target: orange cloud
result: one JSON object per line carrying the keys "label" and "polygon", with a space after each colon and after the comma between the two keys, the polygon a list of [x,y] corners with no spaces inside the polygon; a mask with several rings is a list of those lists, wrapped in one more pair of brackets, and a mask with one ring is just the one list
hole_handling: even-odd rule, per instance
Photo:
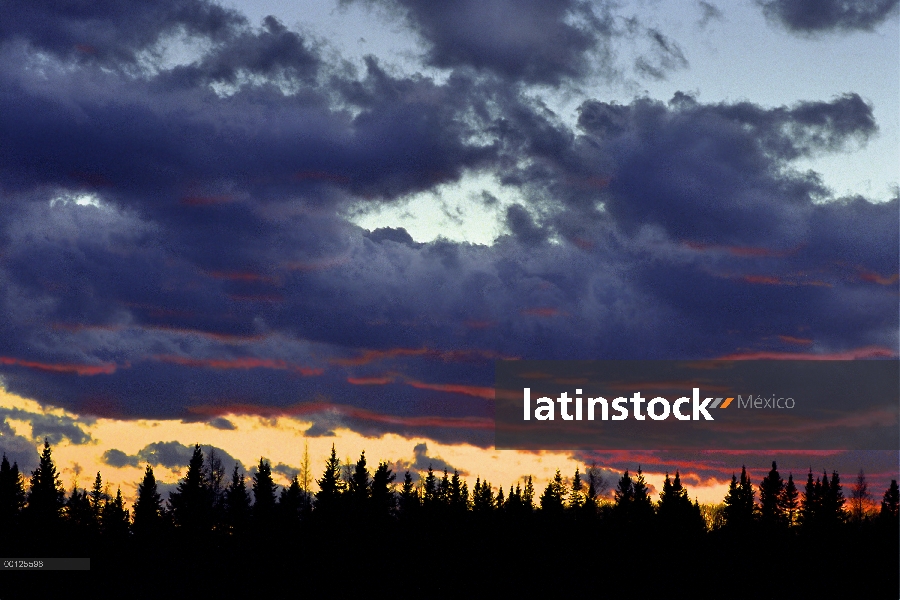
{"label": "orange cloud", "polygon": [[294,416],[302,416],[325,412],[337,413],[347,417],[374,422],[415,427],[431,427],[487,430],[494,428],[494,419],[479,417],[398,416],[379,413],[360,408],[323,402],[312,402],[286,407],[266,407],[254,405],[240,404],[195,406],[189,409],[191,413],[208,417],[228,415],[250,415],[268,418]]}
{"label": "orange cloud", "polygon": [[75,373],[81,376],[90,376],[102,374],[111,374],[115,372],[117,368],[116,363],[106,363],[98,365],[77,364],[69,363],[46,363],[35,361],[24,360],[11,357],[0,356],[0,364],[26,367],[50,372],[65,373]]}
{"label": "orange cloud", "polygon": [[414,388],[462,394],[492,400],[495,398],[495,391],[493,387],[472,386],[459,384],[434,384],[421,382],[409,379],[406,383]]}
{"label": "orange cloud", "polygon": [[896,358],[897,354],[893,349],[877,346],[870,346],[842,352],[820,354],[810,353],[780,352],[765,351],[734,353],[720,357],[721,360],[857,360],[877,358]]}
{"label": "orange cloud", "polygon": [[420,348],[392,348],[384,350],[364,350],[359,356],[347,358],[337,358],[330,360],[333,364],[344,366],[362,366],[378,361],[401,357],[425,356],[434,359],[440,359],[446,362],[459,362],[476,359],[500,359],[509,358],[491,351],[477,350],[439,350],[424,347]]}
{"label": "orange cloud", "polygon": [[347,377],[347,382],[356,385],[384,385],[393,382],[393,379],[385,377],[362,377],[358,378],[354,377]]}
{"label": "orange cloud", "polygon": [[895,273],[889,277],[886,277],[874,272],[868,271],[860,268],[860,279],[864,281],[878,284],[888,286],[897,284],[900,279],[900,274]]}
{"label": "orange cloud", "polygon": [[812,345],[813,340],[805,338],[799,338],[791,336],[779,335],[778,338],[782,341],[786,343],[805,346]]}
{"label": "orange cloud", "polygon": [[321,369],[294,365],[282,360],[248,357],[228,359],[199,359],[170,355],[159,355],[153,358],[159,361],[183,366],[209,368],[226,370],[231,369],[248,369],[261,368],[292,371],[305,376],[315,376],[320,375],[325,371]]}

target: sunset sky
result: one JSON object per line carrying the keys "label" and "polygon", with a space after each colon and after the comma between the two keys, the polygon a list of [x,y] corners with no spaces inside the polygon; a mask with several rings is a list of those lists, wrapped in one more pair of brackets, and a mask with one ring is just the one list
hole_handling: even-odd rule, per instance
{"label": "sunset sky", "polygon": [[838,470],[847,484],[862,467],[878,497],[898,473],[898,452],[522,452],[493,449],[494,361],[499,359],[898,358],[898,165],[900,161],[900,23],[897,0],[582,1],[578,0],[368,0],[247,2],[75,0],[68,2],[6,2],[0,10],[0,450],[30,473],[44,438],[50,439],[66,488],[90,486],[97,471],[130,500],[148,461],[167,490],[177,481],[196,442],[249,471],[264,455],[282,484],[299,469],[306,446],[318,477],[333,443],[341,459],[387,460],[397,472],[447,468],[506,488],[530,473],[541,488],[559,467],[566,475],[595,462],[610,479],[640,466],[657,489],[666,471],[680,470],[692,496],[719,502],[733,471],[746,463],[756,484],[776,459],[783,475]]}

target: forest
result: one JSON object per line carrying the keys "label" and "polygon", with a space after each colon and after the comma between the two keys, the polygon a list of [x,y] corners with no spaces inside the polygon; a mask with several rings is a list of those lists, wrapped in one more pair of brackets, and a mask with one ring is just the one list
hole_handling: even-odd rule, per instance
{"label": "forest", "polygon": [[98,472],[91,488],[65,490],[53,461],[51,444],[45,441],[38,466],[28,477],[4,456],[0,465],[0,552],[6,557],[45,556],[90,556],[93,572],[123,574],[152,563],[187,581],[194,578],[177,567],[187,560],[230,569],[247,569],[248,564],[262,559],[272,568],[319,578],[331,568],[360,568],[359,575],[334,584],[363,590],[374,573],[400,583],[402,573],[418,573],[422,580],[403,583],[408,589],[439,590],[448,585],[447,574],[480,573],[494,582],[487,589],[503,590],[502,582],[550,587],[561,578],[589,570],[613,583],[617,575],[676,578],[679,571],[694,583],[700,574],[711,584],[726,583],[740,572],[767,578],[771,586],[799,585],[803,572],[827,574],[829,590],[850,589],[863,577],[874,596],[897,597],[900,556],[900,495],[896,479],[882,494],[871,492],[862,471],[846,489],[837,472],[807,475],[805,483],[783,478],[775,464],[762,480],[754,484],[743,466],[734,476],[720,505],[701,505],[691,500],[678,471],[667,477],[655,502],[640,468],[610,483],[591,466],[565,479],[559,471],[541,492],[528,476],[504,490],[478,478],[472,490],[458,472],[396,475],[385,461],[370,469],[364,451],[355,465],[341,464],[333,447],[313,493],[309,475],[295,475],[287,487],[275,484],[269,462],[261,458],[249,479],[236,464],[230,469],[213,452],[206,456],[198,444],[176,489],[163,499],[150,464],[138,484],[136,501],[128,508],[119,489],[113,495]]}

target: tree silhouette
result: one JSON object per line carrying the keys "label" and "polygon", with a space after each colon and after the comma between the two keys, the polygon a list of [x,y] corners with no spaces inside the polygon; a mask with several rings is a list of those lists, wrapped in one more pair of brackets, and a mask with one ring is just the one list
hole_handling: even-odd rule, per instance
{"label": "tree silhouette", "polygon": [[252,509],[252,515],[259,529],[266,530],[272,526],[274,521],[276,501],[276,487],[272,477],[269,461],[261,457],[256,472],[253,477],[252,489],[254,497],[254,503]]}
{"label": "tree silhouette", "polygon": [[799,493],[793,481],[792,474],[789,474],[789,478],[779,498],[779,507],[785,522],[789,527],[794,525],[797,520],[799,504]]}
{"label": "tree silhouette", "polygon": [[225,517],[228,529],[233,535],[242,536],[246,531],[250,516],[250,497],[246,485],[244,474],[239,472],[239,465],[235,463],[231,482],[225,490]]}
{"label": "tree silhouette", "polygon": [[305,502],[304,497],[304,493],[298,475],[295,474],[287,487],[282,488],[279,498],[277,507],[280,519],[282,525],[288,532],[296,530],[299,525]]}
{"label": "tree silhouette", "polygon": [[4,452],[0,464],[0,532],[9,533],[17,526],[21,512],[26,504],[26,496],[24,478],[20,472],[16,461],[11,466]]}
{"label": "tree silhouette", "polygon": [[495,508],[495,499],[492,486],[486,479],[483,483],[478,476],[473,490],[472,505],[473,512],[481,514],[491,514]]}
{"label": "tree silhouette", "polygon": [[896,525],[900,519],[900,489],[896,480],[892,480],[890,485],[884,494],[882,502],[879,516],[882,521],[888,524],[889,530],[896,530]]}
{"label": "tree silhouette", "polygon": [[341,466],[340,462],[336,457],[336,452],[333,444],[330,458],[326,462],[326,466],[321,479],[315,481],[320,488],[316,495],[316,512],[321,516],[333,517],[339,509],[340,498],[344,488],[344,483],[341,477]]}
{"label": "tree silhouette", "polygon": [[107,494],[105,493],[101,474],[99,471],[95,478],[89,497],[89,502],[93,516],[94,524],[99,527],[102,509],[105,502],[109,499]]}
{"label": "tree silhouette", "polygon": [[133,506],[133,520],[132,529],[137,537],[151,537],[159,533],[162,522],[162,501],[151,464],[147,464],[143,478],[137,489],[137,497]]}
{"label": "tree silhouette", "polygon": [[118,487],[115,497],[105,501],[101,512],[101,530],[107,540],[120,542],[127,538],[130,524],[129,512],[125,507],[124,499],[121,494],[121,490]]}
{"label": "tree silhouette", "polygon": [[817,479],[814,483],[811,469],[810,468],[801,501],[799,516],[799,520],[801,525],[806,528],[813,527],[819,518],[821,502],[821,482]]}
{"label": "tree silhouette", "polygon": [[430,464],[425,479],[424,478],[422,504],[424,509],[429,512],[433,512],[435,510],[438,503],[438,494],[437,479]]}
{"label": "tree silhouette", "polygon": [[755,505],[754,500],[755,493],[749,477],[746,472],[746,467],[742,466],[741,476],[739,480],[733,475],[728,491],[724,500],[724,514],[726,526],[741,528],[747,527],[753,522]]}
{"label": "tree silhouette", "polygon": [[855,482],[851,487],[851,515],[854,522],[858,523],[862,521],[865,516],[866,508],[871,495],[868,490],[868,484],[865,477],[864,471],[860,469]]}
{"label": "tree silhouette", "polygon": [[759,510],[761,523],[770,527],[779,525],[783,523],[784,519],[782,511],[781,501],[784,490],[784,482],[777,469],[776,462],[773,461],[771,470],[763,479],[759,486],[760,502]]}
{"label": "tree silhouette", "polygon": [[541,512],[547,515],[554,516],[562,513],[565,503],[567,494],[566,487],[559,470],[557,470],[553,478],[548,484],[540,498],[540,502]]}
{"label": "tree silhouette", "polygon": [[568,508],[576,513],[581,511],[585,503],[584,484],[583,484],[579,468],[577,467],[573,477],[571,490],[568,495]]}
{"label": "tree silhouette", "polygon": [[24,511],[35,528],[47,532],[55,527],[61,515],[65,500],[65,494],[55,465],[52,459],[52,452],[48,439],[45,439],[44,448],[41,454],[38,467],[32,473],[29,491],[27,497],[27,504]]}
{"label": "tree silhouette", "polygon": [[381,461],[379,464],[372,478],[370,495],[373,517],[379,520],[384,520],[391,517],[394,512],[396,501],[393,489],[393,483],[396,477],[386,462]]}
{"label": "tree silhouette", "polygon": [[364,451],[362,451],[359,459],[356,464],[348,482],[347,497],[349,501],[351,509],[355,515],[361,517],[367,513],[369,497],[369,479],[370,475],[368,470]]}
{"label": "tree silhouette", "polygon": [[170,492],[170,502],[173,521],[178,530],[190,536],[195,536],[207,533],[211,522],[211,504],[205,479],[204,460],[203,453],[198,443],[194,448],[185,476],[180,480],[175,491]]}
{"label": "tree silhouette", "polygon": [[400,513],[403,518],[411,518],[417,514],[421,505],[419,493],[412,481],[411,473],[407,470],[404,476],[404,481],[401,488],[399,502]]}

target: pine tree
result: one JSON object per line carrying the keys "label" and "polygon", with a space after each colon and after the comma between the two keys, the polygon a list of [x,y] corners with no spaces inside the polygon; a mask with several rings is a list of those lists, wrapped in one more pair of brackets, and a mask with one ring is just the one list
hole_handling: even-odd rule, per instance
{"label": "pine tree", "polygon": [[752,523],[754,516],[754,499],[755,493],[744,465],[742,471],[739,480],[734,474],[724,501],[725,506],[724,511],[725,525],[734,528],[745,528]]}
{"label": "pine tree", "polygon": [[162,501],[151,465],[147,464],[144,476],[137,489],[137,497],[133,506],[133,523],[132,528],[136,536],[145,538],[159,535],[162,525]]}
{"label": "pine tree", "polygon": [[330,518],[337,514],[342,493],[344,489],[344,483],[341,477],[341,466],[339,461],[336,457],[335,449],[333,444],[330,458],[326,462],[326,466],[321,479],[315,480],[320,490],[315,494],[316,500],[315,511],[321,516],[326,516]]}
{"label": "pine tree", "polygon": [[364,451],[360,454],[360,458],[357,462],[348,483],[348,498],[352,509],[356,514],[361,516],[367,513],[369,497],[369,474]]}
{"label": "pine tree", "polygon": [[473,513],[489,514],[495,509],[495,499],[492,486],[486,479],[483,483],[478,476],[473,492]]}
{"label": "pine tree", "polygon": [[420,507],[420,499],[418,491],[412,481],[411,472],[406,470],[400,494],[400,513],[403,518],[410,518],[417,514]]}
{"label": "pine tree", "polygon": [[304,505],[304,494],[299,479],[298,475],[294,475],[291,480],[288,486],[283,488],[280,493],[277,507],[277,511],[280,517],[281,524],[288,532],[296,530],[299,524]]}
{"label": "pine tree", "polygon": [[634,501],[634,517],[637,523],[646,523],[654,514],[652,502],[649,493],[649,489],[647,485],[640,466],[638,467],[637,474],[633,481]]}
{"label": "pine tree", "polygon": [[525,486],[522,493],[522,499],[523,507],[527,513],[531,513],[534,509],[534,489],[532,477],[530,474],[527,478]]}
{"label": "pine tree", "polygon": [[451,512],[457,515],[465,513],[469,507],[468,489],[467,486],[460,476],[458,470],[455,470],[449,484],[449,504]]}
{"label": "pine tree", "polygon": [[760,519],[762,523],[768,526],[774,526],[784,523],[784,518],[780,501],[783,495],[784,489],[784,482],[777,470],[776,462],[772,461],[772,470],[763,479],[759,486],[760,500]]}
{"label": "pine tree", "polygon": [[107,539],[121,541],[127,538],[130,523],[129,512],[125,507],[124,500],[121,494],[121,490],[117,487],[117,492],[115,497],[106,500],[101,510],[101,529],[102,533]]}
{"label": "pine tree", "polygon": [[559,470],[557,470],[553,478],[548,484],[540,498],[541,513],[552,516],[561,514],[565,503],[567,494],[566,487]]}
{"label": "pine tree", "polygon": [[847,516],[844,510],[845,499],[843,493],[838,472],[833,470],[830,482],[826,490],[824,482],[827,481],[823,472],[823,516],[827,525],[831,527],[845,522]]}
{"label": "pine tree", "polygon": [[258,528],[265,531],[273,525],[275,515],[276,499],[276,487],[272,477],[269,461],[261,457],[256,472],[253,477],[253,483],[252,488],[254,499],[252,514]]}
{"label": "pine tree", "polygon": [[894,528],[900,518],[900,489],[896,480],[892,480],[890,485],[884,494],[881,506],[879,517],[883,522],[887,523],[889,528]]}
{"label": "pine tree", "polygon": [[65,515],[67,521],[74,531],[76,536],[87,538],[94,532],[95,524],[89,498],[85,490],[79,490],[76,484],[73,483],[72,491],[66,501],[65,508]]}
{"label": "pine tree", "polygon": [[0,533],[9,533],[17,526],[20,515],[26,503],[25,483],[16,461],[11,466],[4,452],[0,464]]}
{"label": "pine tree", "polygon": [[39,465],[32,473],[25,512],[36,529],[43,529],[42,533],[46,533],[48,528],[52,529],[60,518],[65,500],[65,493],[57,470],[52,458],[52,453],[48,439],[45,439],[44,448],[40,458]]}
{"label": "pine tree", "polygon": [[789,527],[794,525],[797,521],[798,517],[799,499],[799,493],[793,481],[792,474],[789,474],[789,478],[779,498],[779,508],[784,518],[785,522]]}
{"label": "pine tree", "polygon": [[102,509],[105,502],[109,499],[104,490],[101,474],[98,472],[95,478],[89,497],[89,501],[93,516],[96,525],[99,526]]}
{"label": "pine tree", "polygon": [[423,506],[426,510],[433,511],[438,503],[438,494],[437,479],[430,464],[423,485]]}
{"label": "pine tree", "polygon": [[806,528],[813,527],[819,519],[820,511],[820,497],[821,485],[817,479],[814,483],[811,469],[810,468],[801,501],[799,516],[799,521],[802,526]]}
{"label": "pine tree", "polygon": [[584,491],[584,486],[581,477],[580,471],[577,466],[573,477],[572,488],[568,498],[568,508],[577,512],[583,508],[585,500]]}
{"label": "pine tree", "polygon": [[380,461],[372,478],[371,488],[370,493],[372,512],[376,519],[384,520],[393,516],[396,503],[393,487],[393,483],[396,478],[389,466],[386,462]]}
{"label": "pine tree", "polygon": [[860,469],[856,480],[851,487],[851,512],[853,520],[858,524],[864,519],[868,503],[871,496],[868,490],[868,484],[863,470]]}
{"label": "pine tree", "polygon": [[225,495],[225,516],[228,530],[234,535],[239,536],[245,534],[250,515],[250,497],[246,485],[244,473],[239,473],[238,464],[235,462],[231,484],[226,488]]}
{"label": "pine tree", "polygon": [[176,490],[170,493],[170,502],[173,522],[179,531],[190,536],[197,536],[205,534],[209,531],[211,523],[211,504],[205,479],[204,458],[200,445],[196,443],[185,475],[179,482]]}

